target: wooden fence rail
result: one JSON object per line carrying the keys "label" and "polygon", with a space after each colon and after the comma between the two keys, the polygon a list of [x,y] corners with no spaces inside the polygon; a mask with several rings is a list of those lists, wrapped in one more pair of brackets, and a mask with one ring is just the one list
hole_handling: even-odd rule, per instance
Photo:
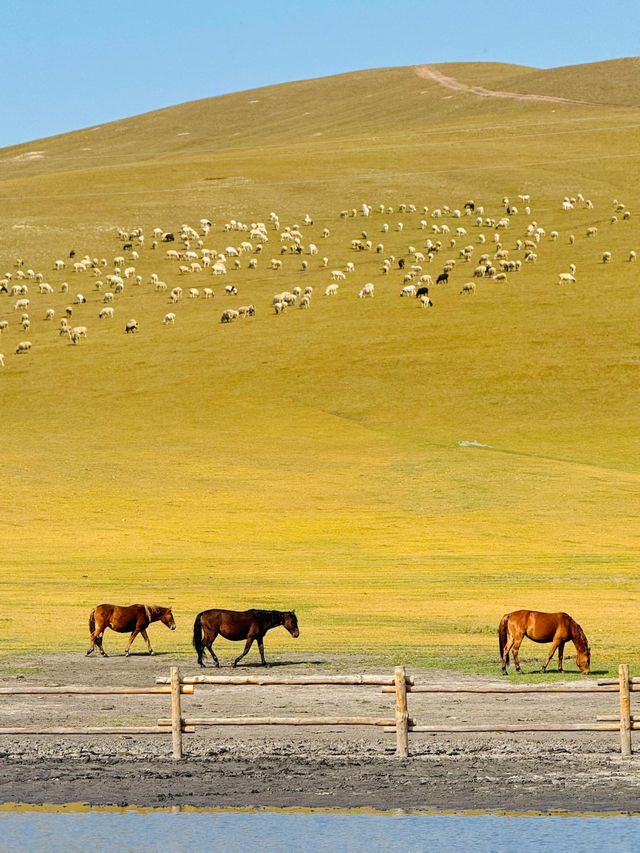
{"label": "wooden fence rail", "polygon": [[[428,733],[512,733],[535,732],[619,732],[622,756],[631,756],[631,731],[640,730],[640,716],[632,717],[630,707],[630,693],[640,691],[640,678],[629,678],[628,665],[620,665],[618,679],[603,679],[594,684],[564,685],[516,684],[476,685],[417,684],[414,678],[406,674],[404,667],[396,667],[393,677],[383,675],[243,676],[201,675],[182,677],[182,685],[223,686],[239,686],[248,685],[267,686],[358,685],[380,687],[382,693],[395,695],[395,718],[365,717],[187,717],[182,720],[183,725],[192,727],[227,726],[343,726],[348,725],[385,727],[383,731],[396,734],[396,756],[405,757],[409,755],[409,734]],[[541,722],[510,724],[501,723],[452,725],[448,724],[423,725],[409,715],[408,698],[409,694],[522,694],[557,695],[608,694],[619,693],[620,714],[598,717],[592,722],[551,723]],[[170,719],[158,719],[158,726],[169,725]],[[170,680],[163,677],[155,679],[158,684],[166,684]]]}
{"label": "wooden fence rail", "polygon": [[[592,685],[477,685],[417,684],[412,676],[407,675],[404,667],[396,667],[392,676],[376,675],[265,676],[257,675],[238,676],[202,675],[181,677],[178,667],[171,667],[169,677],[156,678],[159,687],[132,688],[36,687],[21,686],[0,688],[0,696],[24,695],[97,696],[105,695],[140,696],[170,695],[171,716],[158,719],[154,725],[121,727],[113,726],[70,727],[20,726],[0,727],[0,735],[135,735],[158,734],[171,735],[173,759],[183,759],[183,734],[195,732],[198,727],[225,726],[376,726],[396,735],[396,756],[405,757],[409,755],[409,735],[421,733],[619,732],[622,756],[631,756],[631,732],[640,730],[640,716],[631,715],[631,693],[640,691],[640,678],[629,678],[628,665],[620,665],[618,679],[604,679]],[[380,688],[383,694],[393,694],[395,698],[395,712],[387,716],[366,717],[356,716],[243,717],[206,717],[182,716],[182,695],[193,695],[196,685],[204,687],[253,685],[258,686],[367,686]],[[600,716],[593,722],[538,722],[511,724],[502,723],[453,725],[445,724],[424,725],[409,714],[408,699],[411,694],[548,694],[552,696],[560,693],[572,695],[619,693],[619,713]]]}

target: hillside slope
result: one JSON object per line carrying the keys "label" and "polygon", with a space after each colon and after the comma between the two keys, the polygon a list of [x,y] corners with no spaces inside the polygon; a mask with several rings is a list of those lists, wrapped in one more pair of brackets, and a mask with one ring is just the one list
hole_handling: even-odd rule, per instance
{"label": "hillside slope", "polygon": [[[0,268],[17,275],[16,256],[53,286],[49,295],[28,280],[30,329],[23,332],[13,296],[0,293],[0,318],[10,324],[0,337],[4,489],[11,503],[1,522],[5,547],[0,569],[5,606],[0,623],[4,651],[41,647],[45,635],[58,648],[83,648],[87,611],[100,600],[172,602],[181,630],[161,638],[166,647],[187,650],[192,615],[207,605],[297,607],[302,631],[296,649],[371,653],[379,656],[491,671],[495,657],[495,625],[504,611],[522,606],[568,610],[582,623],[605,669],[635,648],[636,624],[628,603],[637,599],[638,403],[637,270],[628,253],[639,250],[640,191],[628,181],[640,156],[635,140],[640,108],[495,98],[450,90],[408,68],[369,71],[200,101],[3,151],[0,157]],[[208,270],[184,272],[166,256],[167,243],[151,248],[154,227],[175,232],[204,218],[214,223],[202,246],[220,253],[248,238],[230,222],[268,222],[272,210],[280,215],[281,231],[269,227],[263,251],[242,252],[239,269],[215,279]],[[438,67],[466,85],[517,91],[519,81],[561,73],[462,64]],[[432,309],[399,295],[406,273],[429,239],[442,245],[420,272],[436,278],[449,258],[456,261],[447,284],[431,287]],[[122,254],[138,274],[114,300],[115,318],[98,320],[106,288],[95,289]],[[497,264],[495,236],[522,268],[502,281],[471,276],[483,252]],[[273,314],[273,294],[313,286],[311,309]],[[67,305],[89,334],[76,347],[56,331]],[[253,303],[256,315],[229,325],[219,323],[222,309]],[[147,235],[135,259],[116,229],[138,227]],[[108,262],[97,271],[74,272],[70,251]],[[336,298],[322,296],[333,271],[352,262]],[[291,254],[281,232],[299,224],[304,254]],[[532,223],[545,229],[532,262],[524,260]],[[572,72],[554,96],[570,99],[584,94]],[[482,216],[452,216],[469,198],[485,208]],[[498,230],[507,195],[519,210]],[[577,267],[575,286],[557,284],[572,263]],[[375,284],[375,299],[356,298],[367,281]],[[34,344],[27,356],[13,353],[26,336]],[[283,654],[291,639],[274,635],[274,648]],[[140,334],[123,333],[130,318],[140,321]],[[372,250],[356,251],[351,241],[370,239]],[[178,285],[184,298],[174,306],[167,294]],[[473,245],[472,263],[458,256],[464,245]],[[161,322],[167,311],[176,311],[175,326]],[[572,210],[561,209],[565,195],[577,199]],[[474,281],[476,293],[460,295],[463,284]],[[393,257],[390,273],[382,273],[382,258]],[[237,285],[238,296],[224,295],[226,284]],[[168,285],[156,291],[152,273]]]}

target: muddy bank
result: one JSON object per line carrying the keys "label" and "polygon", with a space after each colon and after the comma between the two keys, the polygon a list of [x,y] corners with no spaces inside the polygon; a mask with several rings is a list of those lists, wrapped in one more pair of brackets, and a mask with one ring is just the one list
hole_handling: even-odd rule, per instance
{"label": "muddy bank", "polygon": [[[270,729],[235,727],[201,729],[184,739],[185,761],[170,760],[170,738],[166,736],[0,737],[0,802],[51,803],[78,802],[103,805],[223,807],[227,806],[416,808],[601,811],[640,811],[640,758],[621,759],[617,734],[410,735],[411,758],[400,760],[394,756],[394,737],[378,728],[340,727],[305,729],[284,726]],[[359,686],[332,689],[316,686],[301,688],[244,686],[203,688],[184,698],[183,713],[200,716],[336,714],[363,716],[389,716],[394,698],[376,688]],[[544,720],[594,720],[596,715],[615,711],[616,695],[546,696],[524,694],[515,696],[409,696],[410,713],[421,721],[474,722]],[[0,725],[84,726],[153,724],[158,717],[168,715],[168,697],[101,697],[19,696],[0,698]],[[143,657],[95,660],[61,654],[28,661],[22,673],[0,673],[0,685],[32,684],[113,685],[153,684],[156,675],[167,675],[169,663],[178,663],[185,674],[194,672],[193,661]],[[343,661],[293,661],[271,673],[389,672],[346,657]],[[463,676],[410,669],[421,681],[468,680]]]}

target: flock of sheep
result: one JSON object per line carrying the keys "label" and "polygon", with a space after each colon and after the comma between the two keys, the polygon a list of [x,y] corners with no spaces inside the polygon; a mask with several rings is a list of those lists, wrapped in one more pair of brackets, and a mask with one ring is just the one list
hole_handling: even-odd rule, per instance
{"label": "flock of sheep", "polygon": [[[358,255],[379,256],[378,287],[387,290],[397,274],[400,297],[414,299],[421,308],[432,308],[430,288],[448,284],[450,276],[461,274],[460,295],[473,295],[483,280],[504,282],[536,263],[546,246],[560,240],[560,231],[533,218],[530,195],[521,194],[515,203],[505,196],[494,212],[470,199],[458,208],[405,205],[366,204],[341,212],[332,228],[351,233],[342,258],[330,264],[329,256],[320,252],[319,245],[328,245],[331,232],[326,226],[316,233],[312,216],[306,213],[300,224],[282,224],[274,211],[265,222],[246,223],[232,218],[219,228],[217,242],[227,244],[213,249],[213,222],[203,217],[195,227],[185,224],[175,233],[155,227],[147,240],[143,228],[113,230],[120,247],[112,259],[69,254],[51,261],[46,273],[19,257],[0,279],[0,299],[6,298],[5,318],[0,319],[0,336],[16,325],[26,335],[34,322],[52,323],[60,313],[56,333],[76,347],[88,334],[88,326],[72,322],[75,316],[85,317],[95,308],[80,287],[101,305],[94,315],[100,321],[112,321],[125,292],[139,288],[153,293],[173,306],[162,318],[164,326],[175,326],[182,299],[207,301],[215,298],[214,288],[200,282],[233,275],[235,284],[223,284],[222,291],[229,302],[238,298],[241,278],[249,285],[253,272],[265,268],[274,281],[285,267],[295,271],[302,281],[319,281],[324,297],[336,297],[350,279],[357,280]],[[274,294],[270,304],[276,316],[295,306],[306,311],[312,307],[315,288],[310,282]],[[594,210],[594,204],[579,193],[560,200],[558,217],[563,226],[571,227],[570,210]],[[256,315],[255,303],[223,309],[219,322],[227,324]],[[67,279],[54,286],[47,281],[52,271],[73,281],[75,294],[62,311],[50,304],[59,292],[67,302],[70,285]],[[607,221],[611,227],[632,217],[625,205],[615,198]],[[361,300],[374,298],[377,283],[368,280],[354,289]],[[558,284],[574,284],[577,279],[577,264],[558,272]],[[23,356],[32,349],[32,341],[23,338],[16,343],[14,354]],[[140,331],[140,323],[131,317],[121,328],[129,335]],[[593,240],[598,234],[598,225],[587,226],[583,237]],[[612,263],[612,252],[604,249],[598,257],[603,264]],[[278,249],[267,262],[262,256],[274,243]],[[392,240],[398,254],[387,252],[383,240]],[[143,275],[138,264],[163,271]],[[629,249],[625,260],[636,261],[636,250]],[[32,320],[32,302],[37,304],[40,316]],[[567,233],[568,244],[574,245],[577,234]],[[5,367],[5,356],[0,353],[0,366]]]}

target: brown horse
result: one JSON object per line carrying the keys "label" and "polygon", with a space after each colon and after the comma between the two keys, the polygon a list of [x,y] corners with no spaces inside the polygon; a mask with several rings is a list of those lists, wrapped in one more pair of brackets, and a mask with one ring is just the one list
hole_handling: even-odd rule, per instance
{"label": "brown horse", "polygon": [[213,643],[218,635],[233,641],[246,640],[244,651],[233,663],[233,668],[248,653],[254,641],[257,642],[263,666],[268,666],[264,655],[263,638],[267,631],[281,625],[296,639],[299,635],[298,621],[294,611],[260,610],[252,609],[244,611],[236,611],[220,609],[210,609],[200,613],[195,617],[193,636],[193,645],[197,653],[199,666],[204,667],[203,655],[206,647],[209,651],[217,668],[221,665],[213,649]]}
{"label": "brown horse", "polygon": [[539,643],[551,642],[552,646],[546,662],[542,668],[544,673],[557,648],[558,651],[558,671],[563,672],[563,662],[564,646],[567,641],[572,641],[576,648],[576,664],[585,676],[590,670],[590,650],[587,639],[581,627],[571,616],[563,612],[549,613],[537,611],[519,610],[503,615],[499,627],[499,643],[503,674],[507,675],[507,666],[509,662],[509,653],[512,652],[517,672],[521,672],[518,655],[521,643],[525,637]]}
{"label": "brown horse", "polygon": [[90,639],[92,644],[86,654],[91,655],[97,646],[103,657],[108,656],[104,650],[102,642],[104,633],[108,627],[119,633],[131,632],[124,656],[129,656],[129,650],[136,636],[140,633],[146,642],[150,656],[154,654],[147,632],[149,624],[159,620],[173,631],[177,627],[170,607],[136,604],[123,607],[105,603],[97,606],[91,613],[89,619]]}

